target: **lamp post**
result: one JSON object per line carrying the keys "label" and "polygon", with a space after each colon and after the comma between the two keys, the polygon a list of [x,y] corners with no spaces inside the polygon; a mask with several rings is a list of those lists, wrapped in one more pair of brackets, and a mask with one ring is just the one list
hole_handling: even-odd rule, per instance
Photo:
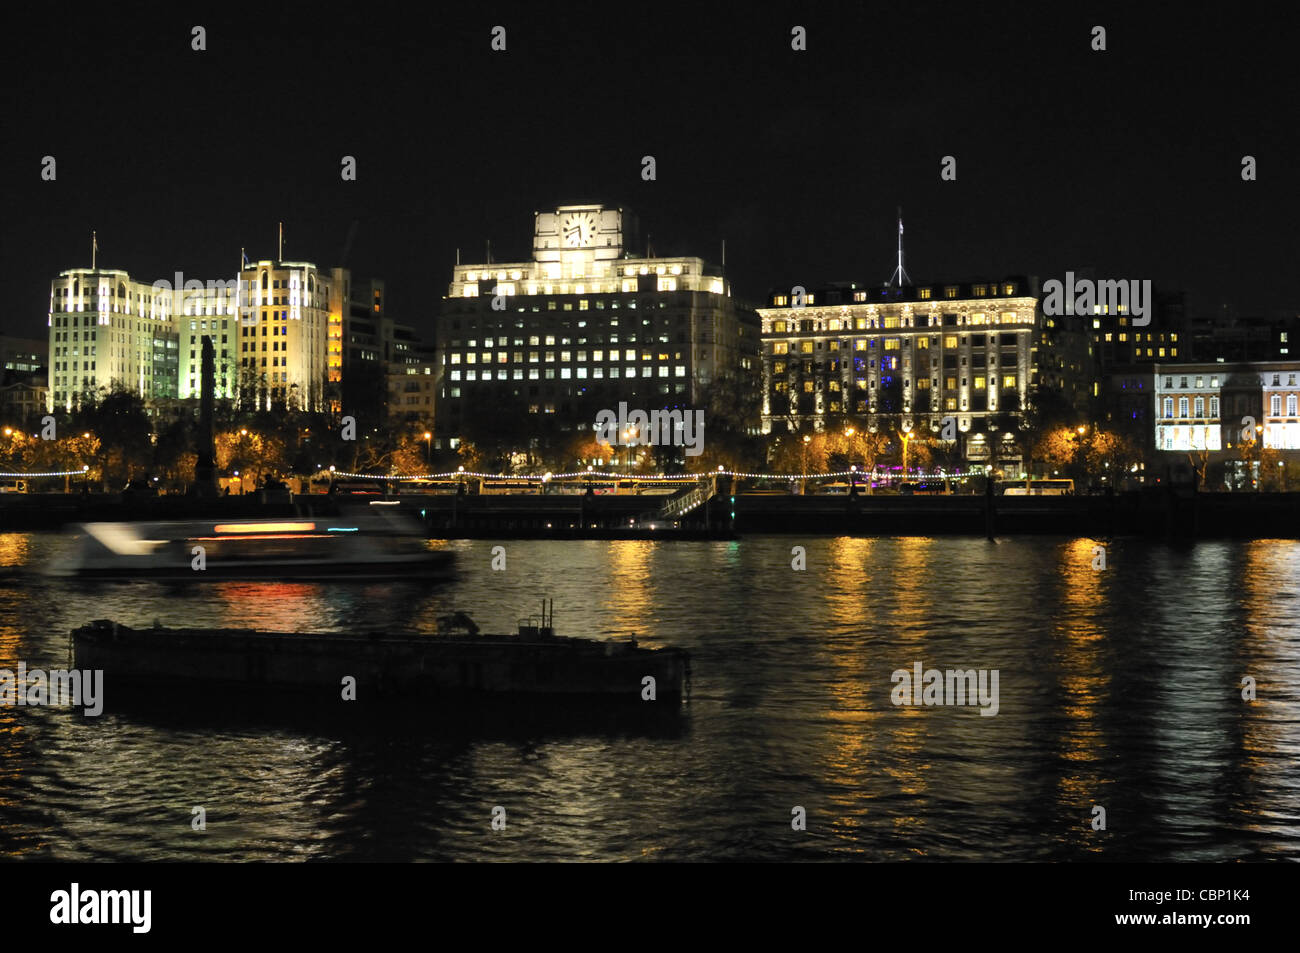
{"label": "lamp post", "polygon": [[802,439],[801,470],[801,479],[800,483],[801,489],[801,494],[806,495],[806,481],[808,468],[807,464],[807,460],[809,445],[811,441],[811,436],[805,434]]}
{"label": "lamp post", "polygon": [[1258,461],[1252,460],[1253,468],[1252,466],[1253,473],[1252,477],[1257,492],[1261,491],[1262,476],[1263,446],[1263,434],[1264,428],[1262,424],[1257,424],[1255,428],[1256,432],[1256,438],[1254,442],[1252,457],[1258,456]]}
{"label": "lamp post", "polygon": [[1081,481],[1087,476],[1084,461],[1084,437],[1087,428],[1083,424],[1075,428],[1075,433],[1070,437],[1074,446],[1075,466],[1075,470]]}
{"label": "lamp post", "polygon": [[431,469],[431,439],[432,435],[430,431],[425,431],[423,436],[426,441],[426,467]]}
{"label": "lamp post", "polygon": [[904,427],[902,434],[903,446],[902,465],[903,463],[903,477],[905,481],[908,479],[909,448],[909,444],[912,434],[912,429],[910,423]]}

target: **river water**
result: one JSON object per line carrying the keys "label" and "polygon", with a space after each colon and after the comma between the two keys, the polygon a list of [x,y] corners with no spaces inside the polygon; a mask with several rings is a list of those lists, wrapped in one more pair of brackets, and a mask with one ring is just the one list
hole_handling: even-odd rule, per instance
{"label": "river water", "polygon": [[[1094,569],[1096,541],[1083,539],[837,538],[754,537],[731,542],[465,541],[447,544],[459,553],[460,579],[446,585],[215,583],[181,589],[145,582],[80,586],[28,574],[64,551],[66,536],[0,533],[0,668],[67,667],[69,629],[98,617],[133,624],[335,630],[386,628],[431,631],[439,612],[468,610],[487,632],[509,631],[550,596],[560,634],[677,645],[693,653],[692,695],[678,717],[646,724],[587,717],[423,724],[419,716],[329,724],[228,710],[116,711],[108,684],[105,714],[90,718],[70,708],[0,707],[0,856],[31,859],[608,860],[1258,860],[1300,857],[1300,629],[1296,619],[1300,542],[1264,540],[1168,544],[1119,539],[1107,543],[1105,570]],[[893,705],[891,674],[928,668],[997,671],[997,713],[986,717],[976,705]],[[506,569],[490,568],[496,545],[506,548]],[[795,545],[806,549],[806,570],[791,568]],[[1246,675],[1257,682],[1255,701],[1241,697]],[[205,810],[206,830],[192,829],[195,807]],[[497,807],[504,809],[505,829],[492,829]]]}

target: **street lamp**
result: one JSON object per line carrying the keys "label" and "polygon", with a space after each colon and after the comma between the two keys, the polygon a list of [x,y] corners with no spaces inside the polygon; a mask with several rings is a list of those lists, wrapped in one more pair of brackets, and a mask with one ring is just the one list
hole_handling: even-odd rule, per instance
{"label": "street lamp", "polygon": [[432,435],[430,431],[425,431],[423,436],[426,441],[426,467],[431,467],[431,439]]}
{"label": "street lamp", "polygon": [[632,464],[631,459],[632,455],[631,450],[633,436],[639,432],[636,428],[629,427],[623,434],[623,439],[626,450],[625,453],[625,465],[630,474]]}
{"label": "street lamp", "polygon": [[805,434],[802,439],[801,470],[801,478],[800,485],[802,494],[806,494],[806,480],[808,469],[807,459],[809,446],[812,439],[810,435]]}

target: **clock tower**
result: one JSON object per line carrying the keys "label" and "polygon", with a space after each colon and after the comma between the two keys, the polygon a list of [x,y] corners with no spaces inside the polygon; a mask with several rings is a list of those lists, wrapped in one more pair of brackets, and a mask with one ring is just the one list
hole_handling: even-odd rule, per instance
{"label": "clock tower", "polygon": [[616,260],[622,257],[624,250],[624,209],[595,205],[560,206],[553,211],[535,212],[534,260],[540,262],[559,262]]}

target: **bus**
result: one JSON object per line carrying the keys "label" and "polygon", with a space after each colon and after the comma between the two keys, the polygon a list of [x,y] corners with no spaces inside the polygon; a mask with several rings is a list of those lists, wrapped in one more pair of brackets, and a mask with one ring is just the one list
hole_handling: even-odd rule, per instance
{"label": "bus", "polygon": [[482,479],[480,493],[484,495],[517,495],[521,494],[534,495],[539,495],[542,491],[543,484],[541,480]]}
{"label": "bus", "polygon": [[470,487],[465,482],[452,479],[444,480],[405,480],[397,482],[397,491],[399,495],[454,495],[458,493],[462,485],[466,485],[466,493],[470,492]]}
{"label": "bus", "polygon": [[619,479],[616,492],[620,495],[671,495],[683,489],[693,488],[699,484],[699,480],[694,478],[674,479]]}
{"label": "bus", "polygon": [[1001,481],[998,485],[1001,489],[1001,494],[1007,496],[1051,496],[1074,495],[1074,483],[1072,479],[1030,479],[1025,480]]}

